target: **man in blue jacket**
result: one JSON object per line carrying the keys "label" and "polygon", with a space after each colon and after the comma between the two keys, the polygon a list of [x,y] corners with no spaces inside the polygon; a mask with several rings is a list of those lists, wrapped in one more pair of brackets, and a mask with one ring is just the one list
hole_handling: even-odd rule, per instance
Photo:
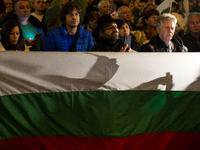
{"label": "man in blue jacket", "polygon": [[48,32],[46,38],[43,50],[46,51],[63,51],[67,52],[68,51],[72,52],[76,51],[85,52],[90,50],[94,45],[94,41],[91,32],[87,30],[82,28],[80,24],[81,16],[80,18],[81,10],[80,8],[75,2],[71,1],[69,2],[68,2],[62,7],[60,17],[62,24],[61,26],[53,29]]}

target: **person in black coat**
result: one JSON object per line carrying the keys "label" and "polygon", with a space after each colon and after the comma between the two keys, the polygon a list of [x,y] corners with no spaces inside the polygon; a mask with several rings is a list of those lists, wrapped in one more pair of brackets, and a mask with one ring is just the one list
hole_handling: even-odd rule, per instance
{"label": "person in black coat", "polygon": [[184,45],[188,48],[188,52],[200,52],[200,13],[194,12],[192,13],[188,16],[187,26],[188,30],[188,33],[182,36],[181,38],[183,41]]}
{"label": "person in black coat", "polygon": [[92,35],[95,39],[96,43],[94,47],[90,50],[92,51],[107,52],[123,52],[128,51],[126,52],[131,52],[134,51],[130,48],[127,49],[128,45],[126,44],[125,46],[121,46],[119,38],[119,29],[124,24],[124,20],[122,19],[114,19],[110,16],[112,15],[104,15],[97,20],[97,27],[93,30]]}
{"label": "person in black coat", "polygon": [[140,51],[141,52],[186,52],[188,51],[186,47],[183,44],[182,40],[178,36],[174,36],[175,28],[177,21],[176,17],[170,14],[162,14],[164,15],[160,15],[157,20],[157,32],[158,34],[153,37],[147,44],[141,46]]}
{"label": "person in black coat", "polygon": [[139,50],[141,46],[139,43],[137,43],[134,35],[130,33],[130,29],[128,24],[125,22],[124,23],[121,27],[120,29],[119,27],[119,37],[121,46],[125,46],[123,45],[127,44],[127,43],[126,39],[127,41],[129,37],[130,39],[130,43],[131,41],[130,45],[127,46],[136,51],[140,51]]}
{"label": "person in black coat", "polygon": [[0,0],[0,30],[6,21],[7,22],[9,20],[14,18],[14,16],[12,12],[8,13],[6,13],[6,5],[4,1],[2,0]]}

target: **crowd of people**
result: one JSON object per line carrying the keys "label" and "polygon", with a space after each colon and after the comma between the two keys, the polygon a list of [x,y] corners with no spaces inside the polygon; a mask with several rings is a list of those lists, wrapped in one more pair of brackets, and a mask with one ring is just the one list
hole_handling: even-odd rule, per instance
{"label": "crowd of people", "polygon": [[[85,12],[83,13],[79,4],[74,0],[0,0],[0,51],[51,51],[74,52],[101,51],[104,52],[200,52],[200,8],[200,0],[189,0],[189,14],[183,14],[183,0],[173,1],[171,12],[162,14],[155,8],[164,1],[162,0],[87,0],[87,6]],[[82,1],[82,3],[86,3],[86,1]],[[82,14],[86,14],[83,18]]]}

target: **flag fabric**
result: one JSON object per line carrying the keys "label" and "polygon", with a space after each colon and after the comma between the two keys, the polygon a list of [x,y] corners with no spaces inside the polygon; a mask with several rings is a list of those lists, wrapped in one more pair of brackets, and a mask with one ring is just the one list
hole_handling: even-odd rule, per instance
{"label": "flag fabric", "polygon": [[175,31],[175,35],[179,33],[180,31],[184,31],[184,30],[186,23],[185,19],[179,14],[175,12],[170,13],[175,16],[177,20],[176,28]]}
{"label": "flag fabric", "polygon": [[42,149],[55,150],[65,149],[74,150],[103,150],[171,150],[175,149],[184,150],[197,150],[200,146],[200,108],[200,85],[199,75],[200,63],[200,54],[194,53],[84,53],[34,52],[1,52],[0,59],[0,143],[0,149],[5,150],[24,150],[31,149],[38,150]]}
{"label": "flag fabric", "polygon": [[156,9],[158,10],[161,15],[165,13],[170,13],[171,12],[172,2],[174,0],[165,0],[159,5],[158,6]]}
{"label": "flag fabric", "polygon": [[189,12],[189,4],[188,0],[184,0],[183,3],[182,7],[181,12],[184,13],[188,14]]}

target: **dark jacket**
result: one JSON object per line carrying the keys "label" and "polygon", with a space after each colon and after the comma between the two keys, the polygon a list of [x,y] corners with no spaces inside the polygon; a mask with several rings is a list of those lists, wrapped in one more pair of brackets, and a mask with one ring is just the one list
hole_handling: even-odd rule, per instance
{"label": "dark jacket", "polygon": [[[149,43],[142,45],[140,49],[140,52],[170,52],[169,47],[162,41],[158,35],[158,34],[154,36],[149,42]],[[183,42],[180,37],[179,37],[175,35],[174,35],[172,39],[171,38],[171,42],[174,44],[174,48],[170,51],[175,52],[186,52],[188,51],[186,47],[183,44]]]}
{"label": "dark jacket", "polygon": [[89,16],[92,11],[99,11],[97,7],[98,6],[92,5],[88,5],[88,7],[86,7],[86,14],[83,20],[84,27],[87,27],[87,25],[89,21]]}
{"label": "dark jacket", "polygon": [[197,39],[194,37],[193,37],[191,33],[186,33],[188,34],[183,35],[181,38],[185,46],[188,48],[188,52],[200,52],[200,43],[199,45],[200,41],[200,37],[199,39]]}
{"label": "dark jacket", "polygon": [[4,14],[0,19],[0,28],[2,28],[4,23],[9,20],[11,19],[15,19],[14,15],[11,13],[7,13],[9,14]]}
{"label": "dark jacket", "polygon": [[[131,41],[131,49],[137,51],[139,51],[141,46],[140,44],[136,42],[135,36],[132,34],[130,34],[132,38]],[[121,47],[125,45],[124,42],[123,43],[120,39],[119,43],[121,46]]]}
{"label": "dark jacket", "polygon": [[119,39],[116,43],[111,43],[105,40],[99,36],[99,38],[98,36],[95,40],[96,42],[95,46],[91,49],[91,51],[95,51],[108,52],[119,52],[121,48],[120,41]]}

